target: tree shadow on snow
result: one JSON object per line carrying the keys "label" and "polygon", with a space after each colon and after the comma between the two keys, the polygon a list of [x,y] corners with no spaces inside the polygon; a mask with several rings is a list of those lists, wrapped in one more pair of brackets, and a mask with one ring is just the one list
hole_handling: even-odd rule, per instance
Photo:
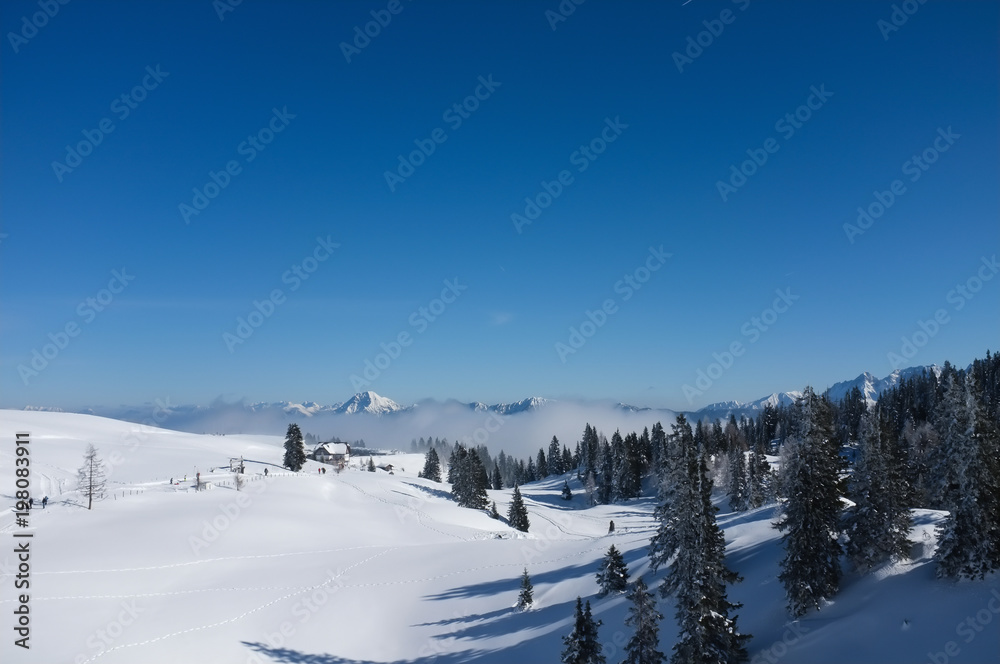
{"label": "tree shadow on snow", "polygon": [[[453,588],[440,593],[425,596],[425,599],[436,600],[447,600],[495,595],[499,593],[517,591],[519,587],[520,573],[511,578],[466,585]],[[596,574],[596,566],[588,563],[530,575],[532,582],[536,587],[540,584],[557,584],[572,578],[583,576],[590,576]]]}
{"label": "tree shadow on snow", "polygon": [[[414,488],[420,491],[445,500],[454,501],[451,492],[420,485],[415,483],[407,482],[403,482],[403,484]],[[412,494],[407,494],[401,491],[393,490],[395,492],[408,497],[409,498],[413,498]]]}
{"label": "tree shadow on snow", "polygon": [[[271,647],[263,642],[240,642],[256,654],[247,660],[261,663],[298,664],[382,664],[371,660],[362,660],[350,659],[327,653],[310,653],[283,647]],[[397,661],[412,664],[435,662],[446,664],[457,664],[475,659],[492,652],[484,650],[469,650],[450,652],[444,652],[441,647],[429,642],[415,658]]]}

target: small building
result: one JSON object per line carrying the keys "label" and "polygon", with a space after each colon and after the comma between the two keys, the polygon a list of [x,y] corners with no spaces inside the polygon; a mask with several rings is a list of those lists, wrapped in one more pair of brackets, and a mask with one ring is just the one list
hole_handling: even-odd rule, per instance
{"label": "small building", "polygon": [[315,449],[313,453],[313,457],[317,462],[329,464],[337,466],[341,468],[345,467],[349,461],[351,452],[349,443],[335,442],[320,443]]}

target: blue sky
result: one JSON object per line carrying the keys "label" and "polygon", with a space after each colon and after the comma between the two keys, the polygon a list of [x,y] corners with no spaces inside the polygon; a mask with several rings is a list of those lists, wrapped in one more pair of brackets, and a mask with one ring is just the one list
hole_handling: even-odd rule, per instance
{"label": "blue sky", "polygon": [[[46,18],[36,1],[3,2],[0,294],[0,382],[3,406],[43,405],[70,408],[170,399],[171,403],[208,403],[215,399],[341,401],[366,388],[405,403],[427,397],[506,402],[532,395],[605,399],[680,409],[850,379],[861,372],[890,373],[895,352],[907,365],[968,361],[998,347],[1000,283],[989,260],[998,253],[998,6],[988,2],[913,2],[894,16],[894,3],[587,2],[557,21],[558,2],[244,2],[223,13],[210,0],[132,3],[73,1]],[[858,207],[883,214],[857,229]],[[523,224],[528,198],[546,207]]]}

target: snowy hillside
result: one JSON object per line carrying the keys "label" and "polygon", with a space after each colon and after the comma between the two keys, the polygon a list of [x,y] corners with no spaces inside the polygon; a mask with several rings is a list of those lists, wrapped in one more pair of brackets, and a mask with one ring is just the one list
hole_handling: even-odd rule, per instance
{"label": "snowy hillside", "polygon": [[[449,498],[447,485],[416,478],[422,455],[387,456],[394,474],[356,470],[319,475],[312,461],[297,475],[281,469],[281,440],[275,437],[188,435],[86,415],[0,410],[0,436],[11,442],[16,431],[30,431],[34,496],[51,498],[47,510],[32,510],[31,606],[32,650],[15,648],[9,635],[0,647],[0,662],[193,662],[231,663],[474,662],[493,663],[558,661],[577,595],[592,600],[608,662],[618,662],[630,633],[623,624],[627,604],[621,595],[598,599],[594,575],[601,557],[612,542],[623,551],[632,576],[648,573],[645,549],[654,526],[652,498],[586,509],[583,487],[570,475],[522,486],[532,526],[528,534],[519,533],[477,511],[457,507]],[[957,651],[948,662],[1000,662],[999,582],[950,584],[936,581],[929,561],[941,512],[915,512],[915,559],[864,578],[848,576],[836,601],[792,624],[776,577],[781,541],[770,525],[776,510],[771,506],[748,512],[718,514],[727,539],[728,563],[746,579],[731,589],[729,598],[742,603],[740,627],[754,635],[749,648],[752,661],[856,663],[921,662],[952,645]],[[88,511],[81,507],[72,480],[88,441],[112,464],[110,497]],[[535,607],[524,613],[514,611],[519,575],[526,566],[535,585]],[[676,634],[671,601],[662,601],[661,645],[668,653]],[[246,458],[248,485],[239,493],[224,465],[239,455]],[[0,483],[13,487],[11,444],[0,449]],[[0,556],[5,590],[10,589],[16,561],[8,546]],[[15,527],[9,488],[0,529],[8,538]],[[511,491],[489,491],[504,514]],[[198,471],[212,489],[196,493],[191,484]],[[576,496],[568,503],[558,496],[565,478]],[[6,590],[0,601],[8,617],[14,601]],[[978,631],[961,625],[979,616]],[[606,534],[611,519],[618,525],[614,536]]]}

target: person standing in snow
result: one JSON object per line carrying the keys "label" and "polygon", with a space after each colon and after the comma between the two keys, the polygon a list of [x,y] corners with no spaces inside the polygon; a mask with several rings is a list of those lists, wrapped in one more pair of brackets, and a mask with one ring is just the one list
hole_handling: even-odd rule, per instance
{"label": "person standing in snow", "polygon": [[42,506],[44,510],[46,506],[48,501],[48,497],[46,496],[44,496],[42,500]]}

